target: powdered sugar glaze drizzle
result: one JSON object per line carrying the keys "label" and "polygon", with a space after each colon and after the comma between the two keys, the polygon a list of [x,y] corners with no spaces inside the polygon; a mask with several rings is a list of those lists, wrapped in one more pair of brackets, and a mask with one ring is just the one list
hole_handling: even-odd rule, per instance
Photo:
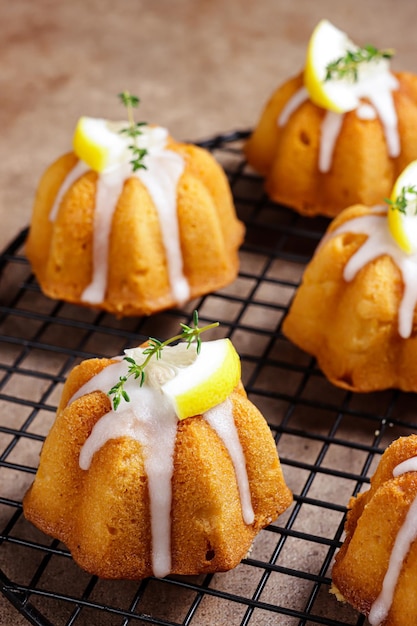
{"label": "powdered sugar glaze drizzle", "polygon": [[367,235],[367,239],[351,257],[344,268],[343,277],[348,282],[352,281],[360,270],[370,262],[384,255],[389,255],[401,272],[404,287],[398,313],[398,332],[403,339],[410,337],[413,327],[414,310],[417,302],[417,254],[409,255],[402,251],[392,238],[388,228],[386,207],[373,207],[371,213],[347,221],[330,233],[328,237],[334,237],[343,233],[354,233]]}
{"label": "powdered sugar glaze drizzle", "polygon": [[[146,169],[139,169],[134,173],[128,160],[110,168],[98,175],[95,202],[93,237],[93,274],[91,282],[82,293],[81,300],[92,305],[103,302],[106,292],[108,271],[110,234],[114,213],[125,182],[131,175],[139,178],[148,191],[157,211],[167,259],[170,284],[173,295],[178,304],[186,302],[189,298],[190,288],[183,271],[182,257],[177,216],[177,186],[184,169],[184,160],[179,154],[166,148],[168,133],[166,129],[159,127],[145,127],[140,138],[141,147],[146,148],[148,152],[145,158]],[[78,161],[64,181],[57,195],[49,216],[50,222],[56,219],[61,201],[68,188],[83,174],[90,168],[82,161]]]}
{"label": "powdered sugar glaze drizzle", "polygon": [[[88,470],[95,454],[109,440],[124,437],[133,438],[141,444],[147,477],[150,502],[152,546],[152,563],[154,575],[162,578],[171,572],[171,510],[173,463],[178,421],[173,406],[160,389],[145,385],[141,386],[132,378],[125,383],[125,388],[130,398],[130,403],[122,401],[117,410],[111,410],[99,419],[81,449],[79,463],[81,469]],[[232,401],[228,398],[222,403],[209,410],[203,417],[218,434],[228,451],[234,467],[241,501],[243,519],[246,524],[252,524],[254,518],[245,459],[234,420]],[[127,374],[128,364],[122,359],[106,367],[86,383],[70,400],[69,405],[80,397],[97,390],[106,393],[120,377]]]}
{"label": "powdered sugar glaze drizzle", "polygon": [[[360,102],[355,112],[358,118],[367,120],[379,118],[382,125],[389,155],[393,158],[399,156],[401,148],[398,127],[398,120],[393,97],[393,92],[399,88],[399,83],[396,77],[387,70],[376,76],[366,77],[351,85],[358,98],[366,100]],[[326,110],[321,125],[321,133],[319,151],[318,168],[320,172],[325,173],[330,170],[335,146],[343,124],[345,114]],[[291,116],[305,101],[309,100],[308,90],[303,86],[293,94],[280,113],[278,120],[278,127],[284,127]]]}
{"label": "powdered sugar glaze drizzle", "polygon": [[[402,566],[412,544],[417,538],[417,498],[415,498],[410,506],[404,521],[396,537],[383,583],[381,592],[373,604],[370,611],[368,619],[371,626],[380,626],[388,615],[392,603],[396,585],[401,572]],[[408,472],[417,472],[417,456],[406,460],[395,467],[393,471],[393,476],[396,477]]]}

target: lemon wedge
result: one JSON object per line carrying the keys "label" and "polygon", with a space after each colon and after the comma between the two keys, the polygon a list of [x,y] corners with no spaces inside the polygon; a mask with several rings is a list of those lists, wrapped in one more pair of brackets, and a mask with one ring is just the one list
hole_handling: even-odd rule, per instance
{"label": "lemon wedge", "polygon": [[[200,351],[192,363],[183,368],[178,368],[175,376],[161,386],[161,391],[172,401],[176,414],[180,420],[202,414],[225,400],[230,394],[239,382],[241,374],[240,359],[231,341],[226,338],[202,343]],[[163,362],[166,349],[162,353],[161,358],[158,363]],[[184,344],[180,344],[170,350],[174,350]]]}
{"label": "lemon wedge", "polygon": [[73,147],[75,154],[93,170],[100,173],[120,163],[124,158],[127,148],[126,138],[120,134],[120,130],[127,127],[127,122],[110,122],[104,119],[87,117],[84,116],[79,119],[74,132],[73,141]]}
{"label": "lemon wedge", "polygon": [[[392,190],[388,212],[388,225],[391,235],[402,250],[409,254],[415,254],[417,251],[417,161],[413,161],[404,169],[397,179]],[[398,209],[398,200],[402,197],[404,201],[403,211]],[[409,191],[414,188],[415,192]]]}
{"label": "lemon wedge", "polygon": [[386,74],[389,64],[387,60],[378,55],[377,59],[358,65],[356,79],[349,77],[326,79],[328,65],[344,58],[348,52],[354,52],[361,49],[348,38],[347,34],[337,28],[327,20],[321,20],[314,30],[308,44],[304,74],[304,82],[311,100],[317,105],[328,110],[341,113],[356,109],[359,105],[361,95],[363,96],[363,85],[372,80],[379,80],[382,75]]}

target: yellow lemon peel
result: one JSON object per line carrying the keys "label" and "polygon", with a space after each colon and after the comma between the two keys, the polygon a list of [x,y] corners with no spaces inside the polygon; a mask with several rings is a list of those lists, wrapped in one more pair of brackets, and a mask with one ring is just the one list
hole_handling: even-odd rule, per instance
{"label": "yellow lemon peel", "polygon": [[162,386],[161,390],[172,401],[177,415],[180,420],[193,416],[202,414],[225,400],[230,394],[239,382],[241,374],[240,359],[230,339],[221,339],[202,343],[200,351],[193,363],[187,367],[179,370],[177,375]]}
{"label": "yellow lemon peel", "polygon": [[[343,113],[357,108],[360,102],[357,87],[362,75],[366,81],[387,71],[388,67],[388,60],[392,55],[392,51],[379,51],[371,45],[361,49],[352,42],[346,34],[324,19],[320,21],[314,30],[308,44],[304,74],[304,82],[311,100],[318,106],[337,113]],[[337,72],[342,76],[334,79],[330,76],[329,81],[329,67],[338,65],[349,54],[351,59],[358,58],[350,72],[345,70]]]}
{"label": "yellow lemon peel", "polygon": [[[399,176],[394,184],[388,205],[388,227],[393,238],[401,249],[408,254],[415,254],[417,251],[417,161],[413,161],[407,166]],[[401,211],[398,205],[398,198],[403,198],[404,204]]]}
{"label": "yellow lemon peel", "polygon": [[119,163],[122,159],[127,150],[126,140],[120,133],[121,129],[126,127],[126,122],[110,122],[104,119],[87,117],[84,116],[79,119],[74,132],[73,139],[73,147],[75,154],[93,170],[100,173],[105,170]]}
{"label": "yellow lemon peel", "polygon": [[[198,311],[193,312],[193,326],[181,324],[181,332],[163,342],[154,338],[149,338],[146,346],[125,350],[124,359],[128,364],[128,369],[108,392],[115,412],[122,401],[130,402],[130,397],[125,386],[128,381],[133,382],[141,387],[145,384],[159,390],[172,404],[179,420],[204,413],[225,400],[239,383],[241,374],[240,359],[230,339],[226,338],[202,343],[200,334],[218,326],[218,321],[199,328]],[[185,340],[175,345],[169,345],[182,339]]]}

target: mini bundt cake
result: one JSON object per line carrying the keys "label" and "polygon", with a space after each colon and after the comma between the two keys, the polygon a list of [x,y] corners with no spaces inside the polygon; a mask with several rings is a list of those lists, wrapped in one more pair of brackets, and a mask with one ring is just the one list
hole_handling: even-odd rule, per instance
{"label": "mini bundt cake", "polygon": [[[364,392],[393,388],[409,391],[417,391],[417,315],[415,309],[417,298],[417,249],[403,250],[417,226],[417,215],[406,216],[397,206],[403,196],[406,187],[402,187],[397,201],[371,208],[359,205],[348,208],[333,220],[306,269],[283,324],[283,332],[293,343],[314,356],[326,377],[335,385],[358,392]],[[417,166],[413,161],[399,178],[413,170],[417,179]],[[409,204],[414,213],[417,193],[416,186]],[[401,230],[396,222],[397,218],[407,225],[408,231]],[[405,232],[411,233],[408,239]]]}
{"label": "mini bundt cake", "polygon": [[[48,168],[38,187],[26,249],[26,253],[43,292],[50,297],[104,309],[118,316],[146,315],[182,304],[196,297],[223,287],[234,280],[238,271],[238,249],[243,240],[244,228],[236,216],[230,189],[225,173],[209,152],[197,146],[175,142],[162,127],[142,126],[138,139],[142,152],[140,166],[133,172],[130,152],[127,146],[131,138],[107,129],[115,126],[102,120],[81,117],[74,139],[75,151],[89,159],[91,148],[78,128],[104,125],[106,133],[113,136],[124,149],[105,168],[92,157],[92,166],[74,153],[64,155]],[[127,128],[122,122],[115,127]]]}
{"label": "mini bundt cake", "polygon": [[417,597],[415,591],[415,582],[417,574],[417,534],[416,527],[417,505],[417,435],[397,439],[387,448],[371,481],[371,489],[350,500],[345,528],[346,538],[336,557],[332,572],[332,590],[340,600],[349,602],[359,611],[367,615],[371,626],[414,626],[417,622]]}
{"label": "mini bundt cake", "polygon": [[417,391],[417,318],[414,310],[417,294],[412,273],[406,271],[410,264],[417,270],[416,260],[412,263],[390,239],[386,226],[386,215],[381,207],[381,213],[375,213],[367,207],[357,205],[346,210],[335,219],[305,272],[283,324],[283,331],[287,338],[307,352],[315,356],[324,374],[335,385],[358,392],[397,388],[407,391]]}
{"label": "mini bundt cake", "polygon": [[[290,207],[303,214],[311,216],[319,214],[334,217],[344,208],[357,203],[369,206],[383,201],[400,171],[411,161],[417,158],[417,76],[405,72],[390,73],[388,59],[384,58],[374,63],[359,63],[355,79],[339,78],[337,73],[330,75],[324,66],[320,81],[325,85],[343,83],[348,85],[347,96],[354,95],[353,101],[337,105],[320,94],[317,98],[317,81],[314,54],[310,51],[307,56],[305,71],[279,87],[268,102],[254,131],[246,143],[245,152],[248,163],[265,178],[266,192],[272,200]],[[318,26],[329,40],[325,42],[331,55],[333,38],[343,40],[346,36],[324,20]],[[351,52],[359,49],[346,39],[346,45]],[[368,74],[370,65],[378,68],[373,77]],[[334,61],[341,54],[335,43]]]}
{"label": "mini bundt cake", "polygon": [[[179,420],[167,387],[181,377],[183,381],[200,380],[205,366],[225,343],[231,361],[224,366],[240,378],[240,368],[236,370],[236,354],[228,339],[203,342],[199,355],[191,364],[184,360],[191,352],[185,343],[165,347],[157,361],[154,351],[146,367],[146,376],[141,385],[129,372],[133,362],[143,361],[147,348],[128,350],[125,358],[85,360],[71,372],[64,387],[55,422],[44,444],[36,477],[24,500],[24,515],[39,528],[64,542],[81,568],[105,578],[138,579],[152,575],[162,577],[168,574],[193,574],[227,570],[236,566],[247,553],[256,534],[290,505],[292,496],[284,480],[274,441],[265,419],[249,400],[240,382],[229,376],[212,377],[204,395],[201,383],[196,397],[199,404],[205,394],[209,400],[208,409],[200,404],[195,415]],[[108,392],[115,393],[118,379],[124,385],[123,392],[112,406]],[[232,383],[233,390],[228,390],[225,379]]]}

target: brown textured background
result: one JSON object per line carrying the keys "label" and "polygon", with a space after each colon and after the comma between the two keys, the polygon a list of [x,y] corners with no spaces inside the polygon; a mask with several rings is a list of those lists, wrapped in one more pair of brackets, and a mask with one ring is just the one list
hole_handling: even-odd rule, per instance
{"label": "brown textured background", "polygon": [[[143,98],[139,118],[168,127],[177,139],[197,140],[220,132],[253,127],[267,98],[279,83],[302,68],[309,35],[318,21],[325,17],[349,33],[356,42],[396,48],[397,53],[392,67],[417,72],[416,0],[363,0],[359,3],[335,0],[130,0],[0,0],[0,164],[0,250],[29,222],[33,196],[39,176],[47,165],[70,146],[73,129],[80,115],[119,119],[124,115],[115,95],[125,88]],[[0,596],[0,625],[27,624]]]}
{"label": "brown textured background", "polygon": [[417,68],[417,45],[416,38],[417,6],[414,0],[364,0],[358,3],[335,0],[149,0],[8,0],[1,0],[0,5],[1,41],[0,46],[0,163],[0,210],[3,218],[0,233],[0,250],[29,219],[34,191],[41,172],[54,159],[69,148],[76,119],[83,114],[117,119],[124,116],[115,94],[126,88],[142,97],[141,119],[166,126],[177,139],[199,139],[214,133],[253,126],[265,101],[275,86],[302,68],[308,37],[317,22],[325,16],[346,31],[359,43],[368,43],[397,49],[394,68],[413,70]]}

